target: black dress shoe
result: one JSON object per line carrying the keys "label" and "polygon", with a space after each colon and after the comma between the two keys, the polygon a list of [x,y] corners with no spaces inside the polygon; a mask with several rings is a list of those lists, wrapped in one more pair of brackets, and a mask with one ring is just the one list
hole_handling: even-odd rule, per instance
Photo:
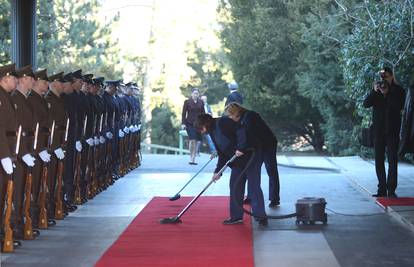
{"label": "black dress shoe", "polygon": [[271,208],[275,208],[279,206],[280,206],[280,201],[278,201],[272,200],[269,204],[268,206]]}
{"label": "black dress shoe", "polygon": [[243,219],[241,218],[230,218],[223,221],[224,226],[225,225],[241,224],[243,224]]}
{"label": "black dress shoe", "polygon": [[376,193],[378,194],[373,194],[372,197],[386,197],[387,196],[386,193]]}
{"label": "black dress shoe", "polygon": [[243,201],[243,204],[250,204],[251,203],[251,199],[247,198],[246,197]]}
{"label": "black dress shoe", "polygon": [[398,198],[397,194],[394,192],[390,193],[388,193],[388,198]]}
{"label": "black dress shoe", "polygon": [[56,221],[53,219],[48,219],[48,226],[50,227],[51,226],[55,226],[56,225]]}

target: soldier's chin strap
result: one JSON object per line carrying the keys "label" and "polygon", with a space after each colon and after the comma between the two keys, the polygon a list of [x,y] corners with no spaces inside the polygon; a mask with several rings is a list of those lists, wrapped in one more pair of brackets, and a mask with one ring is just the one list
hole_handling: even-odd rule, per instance
{"label": "soldier's chin strap", "polygon": [[231,190],[232,201],[239,207],[243,210],[243,212],[249,215],[258,219],[285,219],[295,217],[297,216],[297,213],[293,213],[280,215],[274,215],[258,216],[253,213],[253,212],[248,210],[243,207],[243,204],[240,205],[237,200],[235,196],[235,191],[238,185],[243,181],[243,177],[245,173],[252,163],[254,159],[256,154],[256,150],[253,148],[249,148],[245,150],[251,152],[251,154],[250,158],[248,161],[246,165],[238,177]]}

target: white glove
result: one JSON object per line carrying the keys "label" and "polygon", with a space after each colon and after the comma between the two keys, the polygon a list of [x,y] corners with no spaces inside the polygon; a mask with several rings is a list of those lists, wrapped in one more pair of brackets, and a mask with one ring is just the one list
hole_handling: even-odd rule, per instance
{"label": "white glove", "polygon": [[124,137],[124,133],[120,128],[119,133],[119,138],[123,138]]}
{"label": "white glove", "polygon": [[129,133],[129,127],[124,127],[123,131],[127,134]]}
{"label": "white glove", "polygon": [[31,155],[28,153],[29,154],[25,154],[22,158],[23,162],[29,167],[33,167],[35,164],[34,165],[35,158]]}
{"label": "white glove", "polygon": [[42,161],[48,163],[46,162],[50,162],[51,156],[46,150],[44,150],[40,152],[39,155]]}
{"label": "white glove", "polygon": [[91,138],[90,138],[86,140],[86,143],[90,146],[92,147],[94,144],[94,140]]}
{"label": "white glove", "polygon": [[96,135],[94,138],[94,144],[95,146],[99,145],[100,141],[99,143],[99,139]]}
{"label": "white glove", "polygon": [[136,125],[134,125],[134,128],[135,132],[138,132],[139,130],[138,126]]}
{"label": "white glove", "polygon": [[113,134],[111,132],[107,132],[106,135],[106,136],[108,139],[112,139],[113,138]]}
{"label": "white glove", "polygon": [[82,145],[80,141],[76,141],[75,147],[78,152],[81,152],[82,150]]}
{"label": "white glove", "polygon": [[138,132],[141,128],[141,124],[139,124],[138,127]]}
{"label": "white glove", "polygon": [[99,140],[101,144],[104,144],[105,142],[105,138],[102,136],[100,136]]}
{"label": "white glove", "polygon": [[1,163],[3,168],[5,172],[9,175],[13,173],[13,165],[12,161],[10,157],[5,158],[1,159]]}
{"label": "white glove", "polygon": [[61,148],[57,148],[59,149],[54,150],[54,152],[56,156],[59,160],[63,160],[65,156],[64,153],[64,152]]}
{"label": "white glove", "polygon": [[135,129],[133,125],[132,124],[129,128],[129,131],[132,133],[136,132],[135,131]]}

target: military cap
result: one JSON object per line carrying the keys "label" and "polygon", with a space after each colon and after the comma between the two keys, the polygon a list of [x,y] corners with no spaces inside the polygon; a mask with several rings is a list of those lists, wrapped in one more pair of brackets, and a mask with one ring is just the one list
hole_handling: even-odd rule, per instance
{"label": "military cap", "polygon": [[43,80],[48,81],[47,70],[48,69],[42,69],[44,70],[40,70],[36,72],[34,72],[34,76],[35,80]]}
{"label": "military cap", "polygon": [[132,86],[132,82],[129,82],[124,85],[127,87],[128,87]]}
{"label": "military cap", "polygon": [[92,76],[93,78],[93,74],[85,74],[87,75],[83,75],[83,78],[84,82],[91,84],[93,83]]}
{"label": "military cap", "polygon": [[77,70],[73,72],[72,73],[73,78],[76,79],[83,79],[82,73],[82,69],[78,69],[80,70]]}
{"label": "military cap", "polygon": [[119,86],[120,84],[120,80],[106,80],[105,83],[107,86]]}
{"label": "military cap", "polygon": [[104,80],[104,77],[100,77],[93,79],[93,84],[95,85],[99,85],[103,86],[104,82],[103,84]]}
{"label": "military cap", "polygon": [[69,74],[65,74],[63,77],[64,81],[67,82],[73,82],[74,78],[73,80],[73,74],[71,73],[67,73]]}
{"label": "military cap", "polygon": [[2,77],[11,75],[16,76],[15,68],[15,64],[14,63],[12,64],[7,65],[3,66],[0,66],[0,78],[2,78]]}
{"label": "military cap", "polygon": [[60,72],[60,73],[55,74],[48,77],[48,81],[51,82],[59,81],[60,82],[65,82],[64,78],[63,77],[64,72]]}
{"label": "military cap", "polygon": [[20,78],[30,76],[28,77],[33,77],[34,79],[33,69],[32,71],[32,67],[31,65],[27,65],[21,68],[16,70],[16,77]]}

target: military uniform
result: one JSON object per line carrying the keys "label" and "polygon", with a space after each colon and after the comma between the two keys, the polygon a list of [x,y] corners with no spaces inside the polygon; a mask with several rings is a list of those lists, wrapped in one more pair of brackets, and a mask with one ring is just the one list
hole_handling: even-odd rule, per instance
{"label": "military uniform", "polygon": [[[54,134],[51,146],[51,150],[54,151],[61,147],[64,142],[65,131],[66,129],[67,116],[64,107],[64,103],[63,99],[51,90],[45,95],[45,100],[47,101],[49,109],[50,118],[50,123],[55,122]],[[48,218],[55,218],[55,197],[56,181],[58,173],[58,158],[54,152],[51,159],[48,180],[49,193],[48,202]],[[63,73],[60,73],[49,77],[49,82],[58,81],[63,82]]]}
{"label": "military uniform", "polygon": [[[16,238],[23,238],[23,203],[25,196],[25,191],[26,179],[30,168],[23,162],[22,157],[28,154],[33,154],[34,152],[33,146],[35,126],[36,124],[32,107],[29,102],[26,95],[20,90],[17,90],[12,93],[11,98],[16,110],[17,123],[22,126],[22,132],[20,148],[16,165],[14,180],[14,191],[13,204],[15,209],[13,218],[14,230]],[[31,66],[27,66],[17,71],[18,78],[22,78],[28,76],[33,77]]]}
{"label": "military uniform", "polygon": [[[15,151],[16,139],[17,123],[15,109],[11,99],[10,93],[0,86],[0,114],[2,114],[0,117],[0,158],[2,161],[8,158],[13,158]],[[12,178],[12,176],[6,173],[3,166],[0,170],[0,236],[3,236],[4,232],[4,215],[5,200],[8,180]],[[14,72],[15,68],[14,64],[0,67],[0,79],[6,75],[10,75]]]}
{"label": "military uniform", "polygon": [[[32,90],[28,97],[28,101],[30,104],[34,113],[34,116],[39,125],[38,142],[36,151],[35,151],[37,155],[48,148],[49,130],[50,126],[49,121],[49,111],[47,103],[43,96]],[[38,224],[39,206],[39,201],[40,183],[42,175],[42,171],[45,163],[41,160],[39,156],[36,156],[37,160],[35,165],[33,169],[32,192],[33,199],[31,205],[33,225],[36,228]],[[35,72],[35,79],[39,77]],[[47,77],[43,77],[45,78],[40,79],[47,79]]]}

